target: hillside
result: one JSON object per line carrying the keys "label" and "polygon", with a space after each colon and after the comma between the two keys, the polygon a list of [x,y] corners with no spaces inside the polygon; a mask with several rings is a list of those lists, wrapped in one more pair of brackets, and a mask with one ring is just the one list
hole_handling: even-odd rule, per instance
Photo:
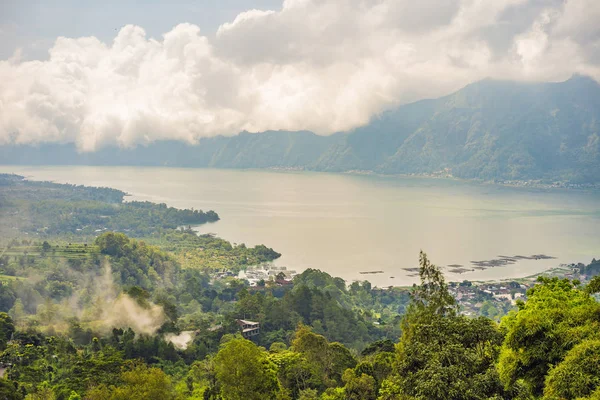
{"label": "hillside", "polygon": [[353,170],[365,170],[386,174],[431,173],[448,168],[454,176],[488,180],[525,180],[560,181],[576,183],[600,183],[600,85],[590,78],[577,75],[562,83],[522,83],[487,79],[470,85],[448,96],[405,105],[377,116],[369,124],[353,131],[325,137],[308,132],[266,132],[254,134],[244,132],[232,137],[204,138],[196,145],[173,142],[159,142],[133,149],[104,148],[94,153],[79,154],[73,144],[44,144],[37,147],[16,145],[0,146],[0,156],[3,164],[167,165],[172,166],[230,168],[291,168],[338,172]]}

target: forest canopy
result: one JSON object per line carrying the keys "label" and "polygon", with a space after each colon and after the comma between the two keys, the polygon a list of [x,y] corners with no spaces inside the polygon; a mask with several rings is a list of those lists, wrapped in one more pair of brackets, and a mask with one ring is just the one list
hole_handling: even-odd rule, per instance
{"label": "forest canopy", "polygon": [[[223,285],[197,269],[183,269],[167,252],[117,233],[106,233],[95,241],[98,251],[64,278],[72,279],[63,292],[21,281],[2,283],[2,299],[17,298],[7,312],[0,312],[0,363],[7,369],[0,383],[0,397],[15,399],[433,399],[596,399],[599,394],[600,304],[594,297],[598,276],[587,287],[569,279],[541,278],[514,310],[499,323],[484,317],[470,318],[459,314],[441,271],[422,252],[420,262],[421,283],[406,292],[406,303],[396,305],[395,318],[375,318],[372,310],[389,311],[379,291],[366,283],[347,286],[342,281],[318,270],[307,270],[296,277],[290,287],[267,286],[253,291],[235,278]],[[109,283],[116,297],[110,300],[103,291],[103,302],[130,300],[137,314],[160,319],[160,324],[146,331],[132,320],[105,318],[101,324],[94,285],[81,286],[75,272],[90,273],[100,281],[106,274],[109,265]],[[237,321],[240,316],[259,322],[261,333],[250,340],[243,337]],[[78,293],[83,308],[79,314],[65,315],[59,305],[71,302],[69,293]],[[190,340],[183,346],[173,338],[189,334]],[[37,308],[34,299],[37,288],[39,298]],[[28,291],[32,300],[20,295]]]}
{"label": "forest canopy", "polygon": [[[0,208],[6,232],[0,257],[0,399],[32,400],[213,399],[318,399],[323,400],[474,399],[600,399],[600,317],[598,261],[573,268],[591,278],[586,285],[577,280],[540,277],[508,314],[486,312],[485,316],[466,316],[451,291],[472,286],[472,282],[447,283],[442,272],[422,251],[419,257],[419,283],[411,287],[376,288],[367,281],[349,283],[318,269],[307,269],[293,277],[280,268],[252,287],[238,272],[256,266],[267,268],[282,254],[264,245],[249,247],[207,234],[199,235],[189,226],[218,219],[214,211],[178,210],[163,204],[123,202],[125,193],[112,189],[30,182],[13,175],[0,175]],[[491,295],[475,294],[486,303]]]}

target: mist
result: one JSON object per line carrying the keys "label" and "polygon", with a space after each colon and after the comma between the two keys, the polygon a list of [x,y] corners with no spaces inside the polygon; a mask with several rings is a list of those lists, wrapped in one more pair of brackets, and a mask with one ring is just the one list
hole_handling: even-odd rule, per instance
{"label": "mist", "polygon": [[145,306],[140,305],[137,301],[125,293],[120,293],[113,281],[110,263],[105,262],[104,267],[104,273],[93,297],[102,304],[99,321],[102,328],[106,329],[130,327],[137,333],[153,335],[166,320],[166,316],[162,307],[150,302]]}
{"label": "mist", "polygon": [[[151,302],[142,305],[127,294],[120,291],[113,281],[112,270],[109,262],[104,262],[102,275],[80,273],[76,271],[70,271],[82,285],[82,289],[56,304],[49,299],[37,299],[37,304],[30,304],[28,308],[37,308],[36,318],[45,330],[65,331],[74,317],[92,331],[107,335],[113,328],[131,328],[138,334],[154,335],[161,326],[166,322],[167,318],[162,307]],[[23,313],[17,320],[18,325],[24,327],[26,323],[27,315]],[[42,278],[33,276],[28,279],[30,286]],[[24,297],[26,288],[24,285],[19,296]]]}
{"label": "mist", "polygon": [[194,331],[184,331],[177,335],[170,333],[164,335],[166,341],[173,343],[174,346],[179,349],[186,349],[189,344],[193,341],[194,335]]}

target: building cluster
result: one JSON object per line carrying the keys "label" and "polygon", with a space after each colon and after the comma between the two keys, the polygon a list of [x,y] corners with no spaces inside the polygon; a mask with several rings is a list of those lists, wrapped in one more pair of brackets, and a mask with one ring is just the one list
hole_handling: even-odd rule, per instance
{"label": "building cluster", "polygon": [[251,287],[263,285],[269,281],[272,281],[279,285],[285,285],[290,284],[292,279],[297,273],[293,270],[287,270],[287,268],[282,266],[264,265],[254,267],[250,267],[244,271],[239,271],[238,278],[240,279],[248,281]]}
{"label": "building cluster", "polygon": [[493,180],[493,183],[502,185],[520,187],[531,187],[547,189],[553,188],[574,189],[598,189],[600,185],[593,183],[574,183],[558,181],[553,182],[549,183],[543,183],[537,180],[498,180]]}
{"label": "building cluster", "polygon": [[503,314],[515,306],[517,300],[525,298],[527,289],[531,287],[533,283],[504,282],[502,283],[493,282],[483,283],[474,283],[467,281],[460,283],[452,283],[448,289],[457,300],[461,310],[464,315],[472,316],[483,315],[491,317]]}

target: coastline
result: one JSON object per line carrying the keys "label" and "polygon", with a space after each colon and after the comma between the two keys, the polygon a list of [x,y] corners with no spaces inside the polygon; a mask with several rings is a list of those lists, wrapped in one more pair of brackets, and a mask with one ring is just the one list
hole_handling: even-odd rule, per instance
{"label": "coastline", "polygon": [[[445,180],[486,185],[493,185],[518,188],[545,189],[562,189],[584,191],[600,191],[600,183],[590,183],[580,184],[567,181],[555,181],[551,183],[544,182],[540,179],[522,180],[510,180],[500,179],[486,180],[478,178],[465,178],[454,176],[448,171],[442,171],[430,173],[405,173],[389,174],[377,172],[369,170],[324,171],[300,167],[268,167],[264,168],[247,168],[247,170],[254,170],[259,171],[264,170],[278,172],[306,172],[336,174],[354,176],[370,176],[382,178],[414,178],[440,180]],[[233,169],[246,170],[246,168],[230,168]]]}
{"label": "coastline", "polygon": [[[567,181],[554,181],[550,183],[546,182],[542,179],[519,180],[495,179],[486,180],[478,178],[465,178],[452,175],[450,169],[446,170],[429,173],[402,173],[390,174],[378,172],[371,170],[364,170],[356,169],[340,171],[330,171],[314,169],[303,167],[281,167],[275,166],[258,168],[194,167],[167,165],[145,165],[139,167],[148,168],[163,168],[184,169],[215,170],[260,171],[270,172],[291,173],[308,172],[312,173],[370,177],[385,178],[407,178],[428,179],[444,181],[451,181],[483,185],[487,185],[517,188],[552,190],[559,190],[600,192],[600,183],[574,183]],[[14,166],[18,168],[71,167],[132,167],[129,165],[108,165],[86,164],[59,165],[53,164],[36,165],[10,164],[0,164],[0,168],[9,168]]]}

